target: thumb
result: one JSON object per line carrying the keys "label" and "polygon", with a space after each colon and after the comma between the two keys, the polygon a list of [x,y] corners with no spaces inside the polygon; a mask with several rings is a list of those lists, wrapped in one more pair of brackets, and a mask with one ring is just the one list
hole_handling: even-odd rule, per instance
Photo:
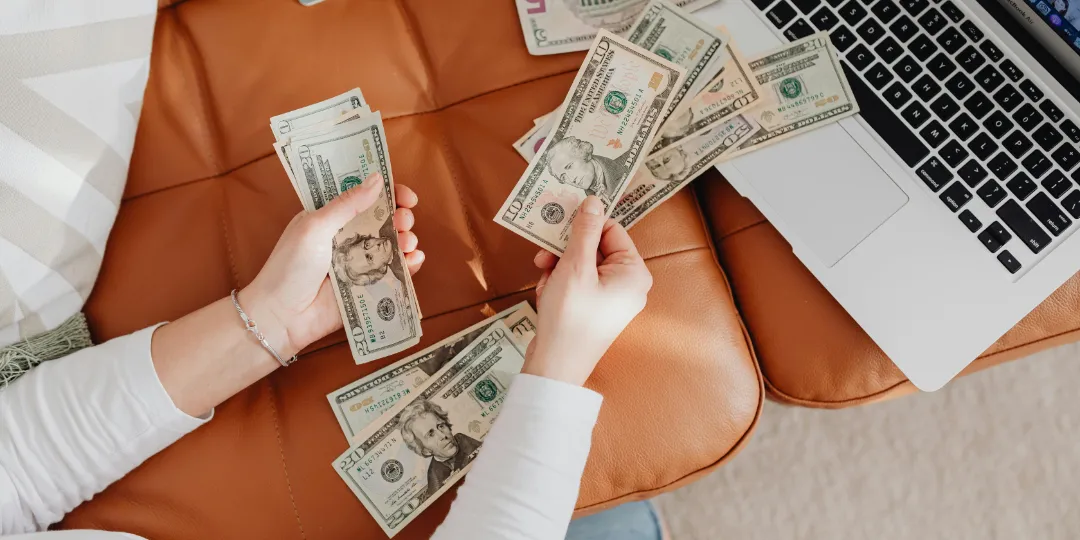
{"label": "thumb", "polygon": [[571,236],[563,260],[571,261],[575,267],[591,267],[595,269],[596,263],[596,255],[606,220],[603,203],[598,197],[590,195],[583,202],[573,222]]}
{"label": "thumb", "polygon": [[381,174],[376,172],[369,175],[361,185],[348,190],[316,212],[319,221],[334,234],[341,229],[358,214],[368,209],[377,201],[384,183]]}

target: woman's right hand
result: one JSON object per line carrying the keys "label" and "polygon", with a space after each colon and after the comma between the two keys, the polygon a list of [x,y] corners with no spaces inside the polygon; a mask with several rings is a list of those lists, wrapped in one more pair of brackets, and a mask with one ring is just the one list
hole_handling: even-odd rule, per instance
{"label": "woman's right hand", "polygon": [[584,383],[608,348],[630,322],[645,307],[647,295],[652,285],[652,276],[625,229],[613,220],[604,218],[602,200],[590,195],[582,204],[573,224],[570,241],[562,258],[542,249],[533,260],[543,273],[537,285],[538,325],[535,337],[529,347],[523,372],[578,385]]}

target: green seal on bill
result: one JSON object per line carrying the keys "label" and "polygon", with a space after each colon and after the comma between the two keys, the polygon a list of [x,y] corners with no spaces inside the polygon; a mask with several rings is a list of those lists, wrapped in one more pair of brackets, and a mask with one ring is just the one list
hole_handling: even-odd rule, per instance
{"label": "green seal on bill", "polygon": [[655,51],[655,54],[669,61],[674,61],[674,54],[669,50],[665,48],[661,47]]}
{"label": "green seal on bill", "polygon": [[623,111],[627,104],[627,98],[621,91],[613,90],[606,95],[604,99],[604,107],[609,113],[617,115]]}
{"label": "green seal on bill", "polygon": [[803,88],[801,81],[796,78],[792,77],[791,78],[787,78],[782,81],[779,86],[780,93],[787,99],[794,99],[801,95]]}
{"label": "green seal on bill", "polygon": [[498,389],[492,381],[486,379],[478,382],[474,388],[475,396],[481,401],[485,403],[491,402],[493,400],[498,396]]}
{"label": "green seal on bill", "polygon": [[341,181],[340,191],[343,193],[352,188],[361,185],[364,180],[356,176],[345,176]]}

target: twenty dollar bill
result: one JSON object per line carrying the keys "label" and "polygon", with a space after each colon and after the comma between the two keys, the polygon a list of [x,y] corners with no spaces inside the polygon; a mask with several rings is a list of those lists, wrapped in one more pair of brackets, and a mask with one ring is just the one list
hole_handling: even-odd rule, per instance
{"label": "twenty dollar bill", "polygon": [[536,313],[526,301],[510,308],[449,337],[420,352],[399,361],[359,380],[344,386],[328,394],[327,398],[345,436],[351,442],[353,437],[394,406],[398,401],[409,398],[415,389],[420,386],[497,321],[503,321],[510,333],[510,338],[523,352],[535,334],[537,319]]}
{"label": "twenty dollar bill", "polygon": [[558,114],[554,118],[554,128],[496,215],[495,221],[547,250],[561,254],[568,243],[571,225],[582,200],[590,194],[599,196],[609,211],[620,196],[648,152],[660,118],[679,88],[683,75],[681,68],[606,31],[601,31],[585,59]]}
{"label": "twenty dollar bill", "polygon": [[471,344],[424,383],[354,438],[354,445],[333,463],[334,468],[388,536],[392,537],[464,476],[468,472],[501,408],[513,377],[520,371],[524,363],[523,350],[519,349],[502,320],[493,323]]}

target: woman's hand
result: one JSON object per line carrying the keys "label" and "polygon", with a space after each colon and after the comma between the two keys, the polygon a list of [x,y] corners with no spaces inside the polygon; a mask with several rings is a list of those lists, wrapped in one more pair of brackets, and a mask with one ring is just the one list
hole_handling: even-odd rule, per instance
{"label": "woman's hand", "polygon": [[535,264],[544,271],[537,285],[539,326],[529,348],[523,372],[579,385],[583,384],[614,340],[643,308],[652,285],[652,276],[625,229],[613,220],[604,218],[602,202],[593,195],[584,200],[572,226],[571,240],[562,259],[545,250],[540,251],[534,259]]}
{"label": "woman's hand", "polygon": [[[340,328],[342,322],[333,287],[327,275],[331,265],[333,237],[357,214],[366,210],[377,201],[383,182],[382,176],[376,173],[369,176],[361,185],[349,190],[316,212],[300,212],[287,226],[266,263],[254,280],[239,293],[240,303],[275,347],[280,343],[279,356],[289,358],[314,341]],[[419,202],[416,193],[405,185],[396,185],[395,195],[398,206],[393,217],[400,247],[406,253],[405,260],[411,273],[415,274],[424,262],[424,253],[417,249],[418,239],[411,230],[415,221],[411,209]]]}

